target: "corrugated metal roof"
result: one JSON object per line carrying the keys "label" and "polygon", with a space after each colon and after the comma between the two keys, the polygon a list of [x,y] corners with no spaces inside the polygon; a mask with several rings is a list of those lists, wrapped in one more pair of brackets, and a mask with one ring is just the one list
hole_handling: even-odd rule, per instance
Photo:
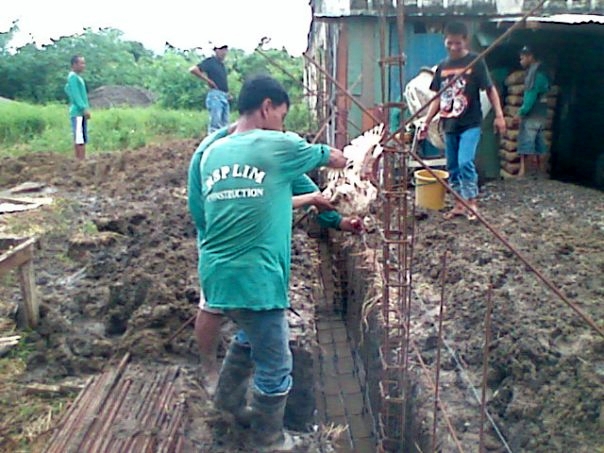
{"label": "corrugated metal roof", "polygon": [[[551,23],[572,25],[585,24],[604,24],[604,15],[584,14],[558,14],[544,17],[532,16],[527,18],[527,22]],[[495,18],[491,21],[498,22],[518,22],[523,17],[506,17],[504,18]]]}

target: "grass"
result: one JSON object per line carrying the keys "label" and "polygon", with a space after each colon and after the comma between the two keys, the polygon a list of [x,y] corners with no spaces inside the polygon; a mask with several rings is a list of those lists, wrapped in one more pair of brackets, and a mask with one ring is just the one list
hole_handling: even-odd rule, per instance
{"label": "grass", "polygon": [[[209,117],[207,111],[169,110],[156,107],[136,108],[115,107],[116,108],[92,110],[92,116],[88,124],[89,140],[87,147],[87,154],[101,152],[134,149],[164,142],[171,139],[202,139],[206,134]],[[73,150],[72,138],[67,106],[62,104],[36,105],[19,102],[0,103],[0,156],[16,156],[39,152],[55,152],[63,154],[71,154]],[[310,117],[308,109],[305,105],[293,104],[285,122],[287,129],[301,133],[309,132]],[[231,116],[232,121],[238,117],[234,111]]]}
{"label": "grass", "polygon": [[[88,130],[89,134],[88,153],[133,149],[175,138],[185,138],[200,139],[205,135],[207,129],[208,115],[206,111],[185,111],[167,110],[154,107],[147,108],[115,108],[93,111]],[[71,132],[66,105],[54,104],[41,106],[17,102],[0,104],[0,156],[14,156],[38,152],[51,151],[61,153],[71,153],[73,148]]]}

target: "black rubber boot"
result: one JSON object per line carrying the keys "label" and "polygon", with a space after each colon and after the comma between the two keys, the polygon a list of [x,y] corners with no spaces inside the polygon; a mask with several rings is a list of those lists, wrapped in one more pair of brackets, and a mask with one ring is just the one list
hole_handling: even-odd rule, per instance
{"label": "black rubber boot", "polygon": [[253,370],[253,362],[251,359],[251,348],[232,341],[223,361],[214,397],[214,404],[217,409],[227,411],[234,415],[237,422],[246,427],[250,426],[251,411],[250,407],[246,406],[246,395],[249,383],[249,380]]}
{"label": "black rubber boot", "polygon": [[251,420],[252,435],[255,446],[254,451],[265,452],[288,452],[293,450],[296,446],[292,437],[284,431],[283,426],[284,415],[288,394],[266,395],[254,390],[251,406],[253,416]]}

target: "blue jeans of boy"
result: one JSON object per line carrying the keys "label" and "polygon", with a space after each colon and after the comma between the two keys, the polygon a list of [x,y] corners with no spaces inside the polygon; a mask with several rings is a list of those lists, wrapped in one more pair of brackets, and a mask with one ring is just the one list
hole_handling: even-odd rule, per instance
{"label": "blue jeans of boy", "polygon": [[255,365],[254,380],[255,388],[264,394],[269,395],[283,394],[289,392],[292,385],[291,373],[293,368],[292,354],[289,345],[289,327],[285,310],[281,309],[258,311],[242,309],[224,310],[225,315],[232,319],[240,329],[232,340],[244,345],[251,345],[251,358]]}
{"label": "blue jeans of boy", "polygon": [[474,161],[481,133],[479,126],[467,129],[460,133],[445,133],[445,152],[450,185],[465,200],[476,198],[478,194],[478,177]]}
{"label": "blue jeans of boy", "polygon": [[208,127],[208,134],[209,134],[227,125],[229,120],[229,107],[228,94],[218,89],[211,89],[206,96],[206,108],[208,109],[210,117]]}

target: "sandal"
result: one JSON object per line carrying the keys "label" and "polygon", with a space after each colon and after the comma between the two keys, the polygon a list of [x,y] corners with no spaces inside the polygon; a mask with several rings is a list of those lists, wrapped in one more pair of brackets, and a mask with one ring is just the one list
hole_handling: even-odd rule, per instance
{"label": "sandal", "polygon": [[[466,210],[465,215],[468,221],[473,221],[477,219],[477,215],[473,212],[469,210]],[[473,210],[473,211],[478,212],[478,208],[476,200],[470,200],[469,205]]]}
{"label": "sandal", "polygon": [[446,220],[450,220],[456,217],[465,215],[464,214],[464,211],[462,211],[458,210],[454,208],[449,211],[443,214],[443,218]]}

